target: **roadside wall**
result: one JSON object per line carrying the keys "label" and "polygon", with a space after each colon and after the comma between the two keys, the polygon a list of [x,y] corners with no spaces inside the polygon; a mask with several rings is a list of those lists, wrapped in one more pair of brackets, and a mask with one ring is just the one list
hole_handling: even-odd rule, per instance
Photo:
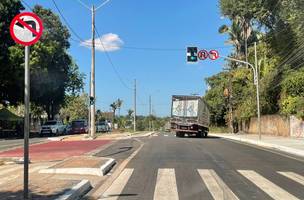
{"label": "roadside wall", "polygon": [[[262,134],[267,135],[280,136],[284,136],[286,137],[291,135],[290,133],[291,127],[290,118],[279,115],[263,115],[265,116],[261,116],[261,126]],[[242,131],[243,131],[249,134],[258,134],[258,122],[257,118],[251,118],[249,122],[245,123],[244,121],[242,124]],[[293,119],[293,123],[292,125],[296,124]],[[302,127],[304,128],[304,123]]]}
{"label": "roadside wall", "polygon": [[290,136],[295,137],[304,137],[304,121],[299,119],[294,116],[291,116],[290,119]]}

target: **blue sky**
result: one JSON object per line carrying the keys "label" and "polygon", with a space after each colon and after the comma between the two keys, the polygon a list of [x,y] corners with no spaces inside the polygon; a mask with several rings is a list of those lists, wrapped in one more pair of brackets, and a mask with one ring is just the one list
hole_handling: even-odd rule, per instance
{"label": "blue sky", "polygon": [[[227,36],[218,34],[218,27],[229,22],[221,17],[217,1],[193,0],[155,0],[151,1],[145,0],[112,0],[96,12],[96,28],[100,35],[104,35],[103,40],[105,46],[109,41],[109,55],[122,81],[119,78],[103,51],[96,51],[96,82],[97,108],[108,112],[110,104],[120,97],[124,102],[120,113],[124,114],[129,109],[133,107],[133,90],[129,89],[133,87],[133,80],[137,78],[138,96],[138,114],[147,115],[149,110],[148,103],[149,95],[152,95],[153,113],[159,116],[170,116],[170,105],[171,95],[177,94],[186,95],[193,93],[204,94],[206,89],[205,78],[217,73],[222,70],[224,62],[221,58],[216,61],[207,60],[194,64],[186,64],[186,46],[197,46],[201,49],[218,49],[221,55],[228,55],[230,49],[224,43]],[[76,0],[66,0],[62,1],[56,0],[57,5],[70,25],[84,41],[91,38],[91,13]],[[91,63],[91,50],[78,42],[71,40],[71,47],[69,51],[79,66],[81,71],[87,75],[85,90],[88,91],[89,74]],[[24,0],[31,6],[38,4],[51,9],[59,15],[51,0]],[[103,0],[81,0],[88,5],[100,5]],[[132,47],[149,48],[144,50],[132,49],[123,47]],[[120,45],[121,48],[110,49]],[[71,33],[73,38],[78,39],[75,35]]]}

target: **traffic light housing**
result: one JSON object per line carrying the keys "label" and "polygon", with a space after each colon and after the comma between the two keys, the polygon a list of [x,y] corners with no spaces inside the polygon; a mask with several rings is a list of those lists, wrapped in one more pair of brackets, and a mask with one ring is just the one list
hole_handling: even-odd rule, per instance
{"label": "traffic light housing", "polygon": [[90,105],[94,105],[95,101],[94,97],[90,96],[89,101],[90,99]]}
{"label": "traffic light housing", "polygon": [[196,47],[187,47],[187,62],[197,62],[198,60],[198,55],[197,57],[198,53],[198,48]]}

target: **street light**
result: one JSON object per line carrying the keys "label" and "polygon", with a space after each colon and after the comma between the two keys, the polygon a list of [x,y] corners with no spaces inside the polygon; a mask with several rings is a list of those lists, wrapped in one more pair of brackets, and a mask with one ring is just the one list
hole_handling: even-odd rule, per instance
{"label": "street light", "polygon": [[242,63],[248,65],[252,68],[254,75],[254,83],[256,86],[256,90],[257,106],[258,124],[258,128],[259,140],[261,140],[261,128],[260,111],[259,93],[259,74],[258,70],[257,55],[256,42],[254,43],[255,57],[255,66],[248,62],[244,61],[229,57],[221,56],[222,58],[237,62]]}

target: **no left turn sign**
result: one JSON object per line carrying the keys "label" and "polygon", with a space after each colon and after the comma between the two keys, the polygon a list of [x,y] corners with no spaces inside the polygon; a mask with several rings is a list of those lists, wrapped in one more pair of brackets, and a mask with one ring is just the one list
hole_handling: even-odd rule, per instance
{"label": "no left turn sign", "polygon": [[33,13],[27,12],[23,12],[25,13],[21,13],[14,17],[14,18],[11,23],[10,28],[10,32],[11,36],[15,41],[17,43],[21,44],[25,46],[29,46],[35,44],[40,38],[42,34],[43,29],[43,25],[41,20],[38,16]]}

